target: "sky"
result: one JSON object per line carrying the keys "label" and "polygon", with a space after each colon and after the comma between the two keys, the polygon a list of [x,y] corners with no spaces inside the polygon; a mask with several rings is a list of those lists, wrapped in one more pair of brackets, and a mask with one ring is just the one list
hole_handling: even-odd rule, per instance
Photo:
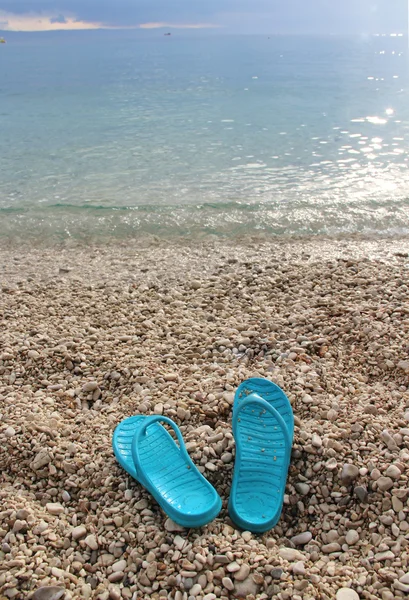
{"label": "sky", "polygon": [[36,31],[68,29],[131,28],[154,29],[208,29],[228,33],[354,33],[407,32],[409,0],[124,0],[0,0],[0,30]]}

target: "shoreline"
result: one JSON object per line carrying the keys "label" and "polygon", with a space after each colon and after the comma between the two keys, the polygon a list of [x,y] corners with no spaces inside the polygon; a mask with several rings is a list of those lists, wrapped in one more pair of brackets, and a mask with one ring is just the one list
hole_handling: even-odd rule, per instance
{"label": "shoreline", "polygon": [[[41,586],[53,585],[65,590],[65,600],[154,598],[211,600],[247,597],[251,599],[393,600],[409,593],[409,399],[408,376],[409,293],[408,289],[409,237],[348,239],[316,238],[266,241],[259,239],[180,243],[158,242],[145,246],[136,240],[90,247],[0,248],[0,595],[6,598],[28,598]],[[251,376],[267,377],[282,387],[292,402],[297,425],[283,513],[277,527],[263,536],[239,531],[229,519],[227,505],[234,459],[234,442],[231,431],[231,396],[242,381]],[[223,499],[223,508],[216,520],[200,530],[184,530],[169,522],[150,496],[119,467],[110,448],[113,429],[124,417],[137,413],[169,415],[179,425],[192,457]],[[95,383],[90,393],[84,385]]]}

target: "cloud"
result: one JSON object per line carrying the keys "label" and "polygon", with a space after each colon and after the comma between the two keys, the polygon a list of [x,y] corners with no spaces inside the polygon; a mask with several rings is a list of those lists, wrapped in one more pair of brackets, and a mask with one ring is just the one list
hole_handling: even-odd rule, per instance
{"label": "cloud", "polygon": [[73,30],[98,29],[102,27],[101,23],[95,22],[88,22],[76,19],[75,17],[61,16],[63,15],[37,14],[33,13],[25,14],[20,14],[8,13],[0,10],[0,28],[7,31],[18,31],[22,32],[39,31]]}
{"label": "cloud", "polygon": [[175,24],[163,22],[152,22],[148,23],[139,24],[139,28],[144,29],[156,29],[160,28],[173,29],[206,29],[219,28],[220,25],[211,24],[207,23],[185,24]]}
{"label": "cloud", "polygon": [[53,24],[55,23],[66,24],[67,22],[66,18],[62,15],[60,15],[56,17],[53,17],[50,19],[50,23]]}

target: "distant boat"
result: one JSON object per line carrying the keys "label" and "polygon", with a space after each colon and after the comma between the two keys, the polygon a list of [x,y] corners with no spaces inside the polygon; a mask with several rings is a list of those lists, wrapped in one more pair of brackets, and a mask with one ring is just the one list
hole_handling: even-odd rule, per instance
{"label": "distant boat", "polygon": [[171,36],[171,33],[166,33],[163,35],[167,36]]}
{"label": "distant boat", "polygon": [[0,38],[0,44],[6,44],[6,40],[4,38]]}

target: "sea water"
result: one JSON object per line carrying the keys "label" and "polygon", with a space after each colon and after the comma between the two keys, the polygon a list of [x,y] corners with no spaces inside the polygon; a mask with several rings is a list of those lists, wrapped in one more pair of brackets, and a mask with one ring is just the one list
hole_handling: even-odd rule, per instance
{"label": "sea water", "polygon": [[103,240],[146,236],[200,238],[210,236],[234,237],[262,233],[270,236],[370,234],[395,235],[409,232],[409,68],[406,35],[345,37],[205,35],[201,33],[181,33],[101,32],[6,34],[8,44],[0,46],[0,241],[60,242],[66,240]]}

